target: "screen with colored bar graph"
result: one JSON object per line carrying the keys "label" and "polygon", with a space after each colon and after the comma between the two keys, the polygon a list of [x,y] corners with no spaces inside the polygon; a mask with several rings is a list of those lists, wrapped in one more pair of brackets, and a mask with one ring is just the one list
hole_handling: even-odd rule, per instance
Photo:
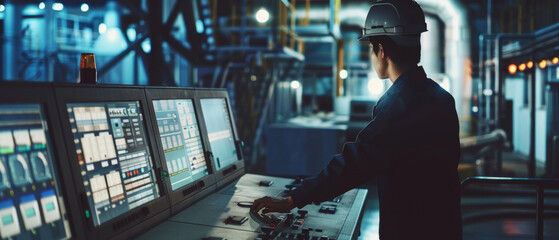
{"label": "screen with colored bar graph", "polygon": [[41,105],[35,104],[22,104],[6,105],[0,104],[0,235],[2,239],[68,239],[70,235],[58,183],[59,181],[53,163],[53,157],[45,118]]}
{"label": "screen with colored bar graph", "polygon": [[80,103],[66,104],[76,148],[77,160],[81,169],[81,173],[94,224],[97,226],[142,205],[154,200],[160,196],[157,184],[144,125],[144,118],[138,101],[130,102]]}
{"label": "screen with colored bar graph", "polygon": [[201,136],[192,100],[190,99],[171,99],[169,100],[154,100],[153,104],[157,122],[162,149],[164,154],[172,189],[174,191],[181,187],[185,186],[209,174],[202,144]]}

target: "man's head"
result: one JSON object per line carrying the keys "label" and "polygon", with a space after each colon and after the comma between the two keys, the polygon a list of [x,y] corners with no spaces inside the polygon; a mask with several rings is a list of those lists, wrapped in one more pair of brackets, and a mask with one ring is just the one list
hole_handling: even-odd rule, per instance
{"label": "man's head", "polygon": [[418,64],[420,59],[420,33],[427,31],[424,13],[419,5],[414,0],[378,0],[371,6],[359,41],[369,41],[372,47],[373,63],[379,77],[384,78],[382,72],[385,67],[383,62],[389,60],[394,64],[405,67]]}

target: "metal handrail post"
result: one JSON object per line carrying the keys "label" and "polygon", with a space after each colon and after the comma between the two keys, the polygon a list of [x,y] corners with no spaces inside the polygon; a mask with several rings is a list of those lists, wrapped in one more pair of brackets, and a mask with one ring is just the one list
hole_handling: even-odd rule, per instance
{"label": "metal handrail post", "polygon": [[535,185],[537,189],[536,198],[536,240],[543,240],[543,233],[544,211],[544,188],[554,186],[559,188],[559,179],[543,178],[520,178],[498,177],[469,177],[461,182],[462,188],[463,189],[470,184],[475,183],[502,184],[532,185]]}
{"label": "metal handrail post", "polygon": [[536,234],[536,239],[539,240],[543,240],[543,235],[544,207],[544,191],[543,186],[539,185],[537,185],[537,202],[536,211],[537,209],[536,218],[536,227],[537,225]]}

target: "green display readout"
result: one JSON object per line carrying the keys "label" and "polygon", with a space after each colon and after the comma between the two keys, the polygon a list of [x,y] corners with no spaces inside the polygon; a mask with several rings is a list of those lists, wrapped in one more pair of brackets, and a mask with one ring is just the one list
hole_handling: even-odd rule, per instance
{"label": "green display readout", "polygon": [[18,146],[17,148],[18,152],[30,151],[31,150],[31,146]]}
{"label": "green display readout", "polygon": [[55,210],[55,206],[53,202],[50,202],[46,204],[45,207],[46,211],[50,212],[51,211]]}
{"label": "green display readout", "polygon": [[33,217],[37,214],[36,213],[34,208],[28,208],[30,209],[26,209],[25,212],[26,217]]}
{"label": "green display readout", "polygon": [[15,152],[13,148],[0,148],[0,154],[11,154]]}
{"label": "green display readout", "polygon": [[3,215],[2,220],[3,225],[7,225],[13,223],[13,216],[11,215],[6,215],[8,216],[4,216]]}
{"label": "green display readout", "polygon": [[38,150],[43,149],[47,148],[46,147],[46,145],[44,144],[34,144],[34,149]]}

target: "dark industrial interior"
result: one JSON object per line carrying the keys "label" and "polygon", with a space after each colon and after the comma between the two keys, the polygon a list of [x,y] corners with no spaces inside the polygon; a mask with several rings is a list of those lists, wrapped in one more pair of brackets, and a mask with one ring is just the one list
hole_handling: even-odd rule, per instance
{"label": "dark industrial interior", "polygon": [[[254,200],[266,196],[286,196],[320,171],[370,124],[374,107],[393,82],[380,78],[373,66],[369,42],[358,41],[373,0],[0,0],[0,235],[2,239],[350,239],[379,240],[379,200],[376,177],[331,200],[273,215],[271,226],[248,211]],[[423,10],[428,31],[421,34],[421,65],[429,78],[453,96],[459,124],[460,160],[457,168],[461,190],[462,235],[464,240],[535,239],[559,239],[559,62],[559,0],[415,0]],[[427,188],[429,175],[413,180]],[[416,239],[439,239],[435,230],[432,237],[418,235]]]}

